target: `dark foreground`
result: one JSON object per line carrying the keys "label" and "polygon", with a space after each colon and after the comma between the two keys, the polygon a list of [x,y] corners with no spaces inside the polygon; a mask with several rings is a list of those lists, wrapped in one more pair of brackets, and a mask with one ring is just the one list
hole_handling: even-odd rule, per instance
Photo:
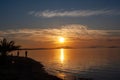
{"label": "dark foreground", "polygon": [[62,79],[58,78],[55,76],[49,74],[44,70],[44,66],[40,63],[32,59],[24,57],[16,57],[11,56],[7,57],[0,57],[0,80],[60,80]]}

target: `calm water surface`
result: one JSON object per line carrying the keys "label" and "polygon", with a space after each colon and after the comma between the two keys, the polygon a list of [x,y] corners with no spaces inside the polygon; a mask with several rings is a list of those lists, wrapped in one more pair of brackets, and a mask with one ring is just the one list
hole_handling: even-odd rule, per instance
{"label": "calm water surface", "polygon": [[[71,80],[76,77],[77,78],[93,78],[95,80],[120,80],[120,48],[82,48],[80,49],[61,49],[43,50],[29,50],[28,52],[28,56],[34,59],[43,63],[47,71],[52,74],[56,75],[65,80]],[[23,53],[25,52],[21,51],[20,50],[21,56],[25,55]]]}

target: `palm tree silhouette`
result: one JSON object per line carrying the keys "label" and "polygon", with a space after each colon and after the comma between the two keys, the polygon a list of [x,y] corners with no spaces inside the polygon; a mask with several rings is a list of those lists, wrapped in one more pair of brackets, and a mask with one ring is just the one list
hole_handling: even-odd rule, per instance
{"label": "palm tree silhouette", "polygon": [[0,55],[3,56],[7,56],[9,52],[16,50],[17,50],[21,47],[19,46],[14,44],[16,43],[13,41],[7,41],[7,39],[5,38],[2,39],[4,40],[0,40]]}

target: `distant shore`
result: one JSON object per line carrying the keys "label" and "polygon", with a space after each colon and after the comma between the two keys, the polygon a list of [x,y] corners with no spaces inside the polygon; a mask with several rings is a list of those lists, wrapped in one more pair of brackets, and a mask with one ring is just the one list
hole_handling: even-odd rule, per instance
{"label": "distant shore", "polygon": [[0,64],[0,80],[63,80],[55,76],[48,74],[44,69],[44,67],[41,63],[34,60],[30,58],[24,57],[8,56],[6,56],[4,60],[6,61],[2,62],[3,61],[1,55],[0,57],[0,61],[1,59]]}
{"label": "distant shore", "polygon": [[120,46],[106,46],[108,47],[104,46],[92,46],[88,47],[63,47],[51,48],[22,48],[18,50],[46,50],[59,49],[80,49],[83,48],[81,49],[86,48],[120,48]]}

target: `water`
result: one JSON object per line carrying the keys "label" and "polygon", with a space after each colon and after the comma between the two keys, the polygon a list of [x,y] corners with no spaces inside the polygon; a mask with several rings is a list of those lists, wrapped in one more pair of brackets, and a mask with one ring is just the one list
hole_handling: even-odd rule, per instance
{"label": "water", "polygon": [[[61,49],[43,50],[29,50],[28,52],[28,56],[38,61],[39,61],[44,64],[45,67],[48,72],[61,78],[65,80],[71,80],[76,77],[77,78],[91,78],[95,80],[120,80],[120,48],[83,48],[79,49]],[[24,56],[23,51],[20,51],[21,54],[22,52],[21,56]]]}

